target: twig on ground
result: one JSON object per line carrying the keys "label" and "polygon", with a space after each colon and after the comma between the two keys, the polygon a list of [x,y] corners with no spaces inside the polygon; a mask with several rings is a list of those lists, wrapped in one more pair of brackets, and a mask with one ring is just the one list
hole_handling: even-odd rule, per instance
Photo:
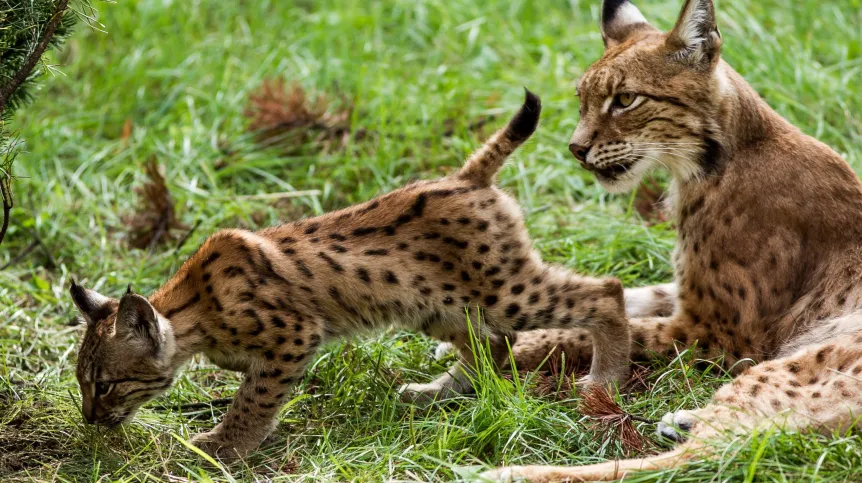
{"label": "twig on ground", "polygon": [[2,243],[8,228],[11,216],[11,210],[13,206],[13,197],[11,187],[11,174],[5,173],[7,174],[0,174],[0,198],[2,198],[3,210],[3,218],[2,227],[0,227],[0,245]]}
{"label": "twig on ground", "polygon": [[587,390],[581,403],[581,410],[583,414],[598,421],[599,425],[610,432],[609,438],[619,440],[627,454],[634,452],[640,453],[651,446],[651,442],[636,429],[632,421],[654,424],[654,421],[627,413],[616,403],[605,389],[600,387],[593,387]]}
{"label": "twig on ground", "polygon": [[232,398],[218,398],[209,402],[191,403],[183,404],[176,406],[163,406],[154,408],[155,411],[162,412],[169,412],[178,409],[181,411],[193,411],[218,407],[226,407],[230,405],[232,401]]}

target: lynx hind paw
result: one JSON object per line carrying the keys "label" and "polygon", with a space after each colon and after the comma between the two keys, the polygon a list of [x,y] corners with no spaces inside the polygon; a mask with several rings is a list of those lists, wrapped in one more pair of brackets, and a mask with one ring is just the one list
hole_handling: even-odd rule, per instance
{"label": "lynx hind paw", "polygon": [[687,433],[691,431],[696,421],[695,417],[690,411],[684,410],[666,413],[662,420],[658,423],[656,431],[659,436],[670,440],[676,443],[684,442],[687,438]]}
{"label": "lynx hind paw", "polygon": [[612,387],[616,383],[622,384],[626,382],[629,372],[628,368],[617,371],[608,375],[599,375],[589,374],[578,379],[576,383],[577,386],[582,389],[589,389],[595,387],[599,387],[607,389]]}

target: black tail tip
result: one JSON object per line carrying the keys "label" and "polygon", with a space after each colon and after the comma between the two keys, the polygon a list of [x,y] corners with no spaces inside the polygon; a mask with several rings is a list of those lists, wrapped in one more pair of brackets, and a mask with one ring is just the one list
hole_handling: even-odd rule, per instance
{"label": "black tail tip", "polygon": [[526,87],[524,87],[525,94],[524,107],[533,110],[539,111],[541,108],[541,102],[540,98]]}
{"label": "black tail tip", "polygon": [[523,140],[529,137],[535,130],[538,124],[541,112],[541,101],[538,96],[525,87],[525,98],[524,103],[518,112],[512,119],[509,124],[508,129],[511,137],[515,140]]}

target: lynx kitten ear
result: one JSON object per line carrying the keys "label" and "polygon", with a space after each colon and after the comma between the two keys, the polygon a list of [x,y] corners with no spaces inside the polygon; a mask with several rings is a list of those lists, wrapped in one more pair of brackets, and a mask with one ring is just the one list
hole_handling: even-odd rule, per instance
{"label": "lynx kitten ear", "polygon": [[673,53],[675,58],[698,67],[708,67],[716,63],[720,51],[722,39],[716,23],[714,5],[712,0],[686,0],[676,24],[667,39],[666,43]]}
{"label": "lynx kitten ear", "polygon": [[70,288],[70,294],[77,308],[88,324],[92,324],[109,316],[117,307],[117,301],[113,299],[100,294],[95,291],[87,289],[77,284],[73,279]]}
{"label": "lynx kitten ear", "polygon": [[606,47],[612,47],[623,42],[634,32],[641,29],[646,29],[655,30],[647,21],[635,5],[627,0],[604,0],[602,5],[601,26],[601,32]]}
{"label": "lynx kitten ear", "polygon": [[147,299],[137,294],[128,292],[120,299],[115,328],[117,336],[129,339],[135,339],[150,345],[155,349],[159,347],[161,339],[158,318],[154,309]]}

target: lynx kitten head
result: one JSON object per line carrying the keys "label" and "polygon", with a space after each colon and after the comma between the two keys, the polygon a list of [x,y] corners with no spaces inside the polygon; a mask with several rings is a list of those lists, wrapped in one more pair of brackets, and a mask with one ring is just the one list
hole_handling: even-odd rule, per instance
{"label": "lynx kitten head", "polygon": [[577,89],[580,100],[580,120],[568,147],[584,167],[594,173],[601,184],[611,192],[624,192],[635,187],[649,169],[658,165],[667,167],[677,180],[684,181],[709,172],[722,145],[717,120],[720,115],[718,106],[727,83],[720,58],[721,38],[716,23],[712,0],[687,0],[672,31],[664,33],[651,26],[636,7],[626,0],[605,0],[602,10],[602,34],[606,48],[603,57],[588,69],[578,83]]}
{"label": "lynx kitten head", "polygon": [[158,313],[145,298],[129,291],[118,300],[104,296],[92,290],[85,289],[73,282],[70,291],[75,304],[86,322],[86,330],[80,350],[76,376],[78,380],[83,398],[82,405],[83,415],[88,423],[112,426],[131,419],[140,406],[168,389],[174,377],[175,369],[170,363],[174,350],[174,341],[170,326]]}

